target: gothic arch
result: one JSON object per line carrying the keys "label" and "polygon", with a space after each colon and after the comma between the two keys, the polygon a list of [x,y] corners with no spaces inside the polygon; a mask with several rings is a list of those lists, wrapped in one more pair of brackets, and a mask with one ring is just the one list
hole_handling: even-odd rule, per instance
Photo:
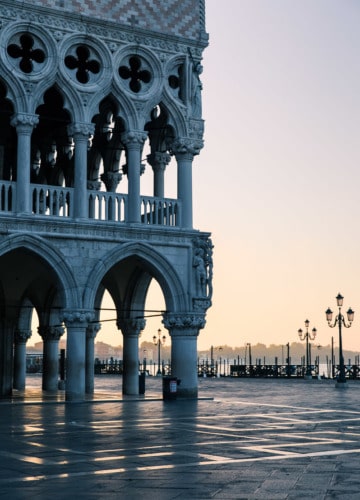
{"label": "gothic arch", "polygon": [[78,293],[76,284],[71,270],[65,261],[63,255],[54,247],[46,241],[39,237],[25,234],[20,235],[10,236],[6,242],[0,244],[0,259],[4,256],[12,251],[22,249],[29,251],[38,258],[44,261],[54,272],[62,288],[63,298],[63,307],[77,308],[81,306],[81,300]]}
{"label": "gothic arch", "polygon": [[3,68],[0,59],[0,71],[2,76],[1,81],[4,82],[4,86],[6,89],[6,98],[10,101],[13,106],[15,113],[27,113],[29,108],[25,90],[22,84],[18,78],[13,74],[8,72],[8,70]]}
{"label": "gothic arch", "polygon": [[[172,265],[158,252],[153,249],[150,245],[142,243],[128,243],[117,247],[106,255],[104,259],[95,266],[88,276],[90,276],[85,288],[84,301],[84,307],[90,309],[94,307],[96,294],[98,289],[108,272],[116,265],[120,265],[131,259],[135,259],[141,263],[141,271],[138,279],[142,279],[147,288],[152,278],[156,279],[162,289],[166,304],[167,309],[173,312],[186,311],[188,308],[185,289]],[[136,290],[136,286],[131,284],[134,280],[134,276],[131,272],[127,277],[125,296],[123,300],[128,300],[130,292],[133,297],[133,301],[143,302],[144,297],[142,292]]]}
{"label": "gothic arch", "polygon": [[168,125],[171,126],[174,131],[176,137],[188,137],[188,128],[186,115],[186,111],[185,107],[180,107],[178,103],[174,102],[173,98],[168,94],[164,92],[161,102],[168,114]]}

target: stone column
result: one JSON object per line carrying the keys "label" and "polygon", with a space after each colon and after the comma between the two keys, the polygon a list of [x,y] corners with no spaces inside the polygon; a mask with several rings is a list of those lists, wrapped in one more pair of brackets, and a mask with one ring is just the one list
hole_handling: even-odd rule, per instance
{"label": "stone column", "polygon": [[31,170],[31,136],[34,126],[38,124],[38,115],[19,113],[12,117],[11,125],[15,127],[17,132],[17,161],[16,184],[16,213],[29,214],[32,212],[31,194],[30,178]]}
{"label": "stone column", "polygon": [[175,141],[172,147],[172,152],[175,156],[177,163],[177,198],[181,201],[182,209],[182,227],[187,228],[192,228],[193,224],[193,217],[192,210],[193,212],[192,199],[192,165],[194,154],[192,147],[192,144],[189,140],[183,139]]}
{"label": "stone column", "polygon": [[74,192],[73,203],[74,205],[72,213],[74,218],[88,218],[88,206],[87,183],[87,157],[89,138],[94,132],[94,124],[88,123],[75,123],[68,126],[68,134],[73,138],[75,143],[74,166]]}
{"label": "stone column", "polygon": [[63,312],[63,318],[67,331],[67,347],[66,370],[66,389],[65,396],[67,401],[80,401],[85,399],[85,371],[86,349],[86,331],[89,324],[94,318],[94,312],[81,310],[68,310]]}
{"label": "stone column", "polygon": [[123,337],[123,394],[130,395],[135,395],[139,394],[139,365],[138,344],[139,334],[145,327],[145,319],[127,319],[118,321],[118,328],[122,329]]}
{"label": "stone column", "polygon": [[166,167],[170,161],[171,157],[168,153],[164,152],[155,152],[147,156],[147,161],[152,167],[154,174],[154,197],[164,198],[164,176]]}
{"label": "stone column", "polygon": [[126,149],[128,185],[128,205],[127,209],[126,222],[140,223],[141,219],[140,188],[141,162],[141,154],[144,142],[147,136],[144,132],[138,131],[131,131],[123,134],[122,133],[121,140]]}
{"label": "stone column", "polygon": [[197,397],[198,391],[197,356],[197,337],[200,329],[205,326],[205,321],[204,314],[200,313],[183,313],[173,314],[169,313],[164,315],[163,324],[169,331],[171,338],[171,374],[176,377],[181,381],[177,389],[178,397],[191,398]]}
{"label": "stone column", "polygon": [[101,327],[100,323],[91,323],[86,330],[86,348],[85,371],[85,392],[89,394],[93,394],[94,390],[94,341],[97,334]]}
{"label": "stone column", "polygon": [[64,328],[59,326],[41,326],[37,329],[39,334],[43,340],[43,366],[42,389],[48,391],[57,391],[59,378],[59,341],[64,332]]}
{"label": "stone column", "polygon": [[15,327],[18,322],[18,318],[11,318],[7,319],[0,319],[0,398],[5,397],[11,397],[13,385],[13,339]]}
{"label": "stone column", "polygon": [[15,330],[14,335],[14,376],[13,385],[14,389],[20,390],[24,390],[26,385],[26,341],[30,338],[32,334],[31,330]]}

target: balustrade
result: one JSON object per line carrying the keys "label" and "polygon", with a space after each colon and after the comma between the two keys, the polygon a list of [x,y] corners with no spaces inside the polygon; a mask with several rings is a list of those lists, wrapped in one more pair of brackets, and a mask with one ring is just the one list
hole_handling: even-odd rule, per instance
{"label": "balustrade", "polygon": [[67,188],[55,186],[41,185],[32,185],[32,210],[35,215],[46,215],[58,217],[72,217],[73,195],[73,191],[71,188]]}
{"label": "balustrade", "polygon": [[[65,187],[31,184],[32,213],[36,215],[69,218],[73,217],[74,195],[74,189]],[[88,190],[88,218],[100,221],[108,221],[122,223],[127,223],[128,205],[128,195],[119,193]],[[172,227],[181,227],[181,202],[175,199],[141,196],[141,223],[147,225],[158,225]],[[16,209],[16,183],[8,181],[0,181],[0,212],[14,213]]]}
{"label": "balustrade", "polygon": [[12,182],[8,181],[1,181],[0,186],[0,211],[5,212],[13,212],[16,202],[15,198],[16,192],[16,184]]}
{"label": "balustrade", "polygon": [[141,197],[141,219],[142,223],[153,225],[177,226],[181,226],[181,215],[180,202],[177,200],[149,197]]}

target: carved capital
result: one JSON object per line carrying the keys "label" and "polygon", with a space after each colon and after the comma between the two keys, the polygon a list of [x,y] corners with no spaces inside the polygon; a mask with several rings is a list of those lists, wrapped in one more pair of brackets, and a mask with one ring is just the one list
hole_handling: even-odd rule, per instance
{"label": "carved capital", "polygon": [[141,149],[144,143],[147,138],[147,134],[142,131],[130,131],[123,133],[121,136],[121,141],[126,148],[129,149]]}
{"label": "carved capital", "polygon": [[198,155],[203,146],[203,141],[199,139],[191,138],[177,138],[172,141],[169,149],[172,154],[176,156],[177,160],[180,155],[182,156],[187,155],[187,159],[191,160],[193,156]]}
{"label": "carved capital", "polygon": [[164,315],[163,319],[163,323],[166,328],[171,332],[171,335],[177,334],[180,335],[188,335],[192,336],[198,334],[198,330],[204,328],[206,322],[205,318],[205,314],[198,312],[190,312],[188,313],[168,313]]}
{"label": "carved capital", "polygon": [[41,326],[39,327],[38,328],[38,332],[44,342],[47,341],[59,341],[65,330],[63,327],[59,326]]}
{"label": "carved capital", "polygon": [[124,336],[131,335],[136,335],[136,336],[140,334],[142,330],[144,330],[146,324],[146,320],[143,318],[130,318],[126,319],[119,319],[117,322],[117,326],[119,330],[120,328]]}
{"label": "carved capital", "polygon": [[95,319],[95,313],[91,310],[87,310],[75,309],[73,310],[63,310],[61,316],[62,322],[63,320],[67,327],[78,326],[88,326],[86,325]]}
{"label": "carved capital", "polygon": [[95,191],[99,191],[101,187],[101,182],[96,180],[88,180],[87,183],[87,189],[90,190]]}
{"label": "carved capital", "polygon": [[101,328],[101,324],[99,323],[92,323],[88,325],[86,331],[86,337],[89,338],[95,338],[98,332]]}
{"label": "carved capital", "polygon": [[166,167],[170,161],[171,159],[171,155],[165,152],[156,152],[151,154],[147,155],[147,159],[148,163],[152,166],[154,172],[157,171],[165,171]]}
{"label": "carved capital", "polygon": [[15,344],[22,344],[26,343],[29,338],[30,338],[32,334],[32,330],[18,329],[14,331],[14,340]]}
{"label": "carved capital", "polygon": [[27,133],[31,133],[33,129],[39,122],[39,117],[38,115],[23,113],[18,113],[11,118],[11,125],[15,127],[18,132]]}
{"label": "carved capital", "polygon": [[115,192],[117,187],[120,182],[122,178],[122,174],[119,172],[115,172],[109,171],[102,174],[101,175],[101,179],[104,183],[108,192]]}
{"label": "carved capital", "polygon": [[94,134],[95,126],[95,124],[91,123],[81,122],[78,122],[68,125],[68,133],[70,137],[78,138],[82,137],[88,139],[89,137],[90,136]]}

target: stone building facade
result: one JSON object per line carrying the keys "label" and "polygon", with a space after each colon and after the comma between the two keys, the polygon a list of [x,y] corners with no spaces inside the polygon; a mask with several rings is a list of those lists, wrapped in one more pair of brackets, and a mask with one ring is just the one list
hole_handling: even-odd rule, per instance
{"label": "stone building facade", "polygon": [[[123,336],[124,356],[123,394],[138,394],[138,341],[146,321],[145,301],[151,280],[157,280],[163,292],[166,307],[161,319],[171,338],[171,370],[180,380],[179,397],[197,396],[197,336],[204,325],[212,294],[212,246],[210,235],[193,228],[192,183],[193,160],[203,147],[203,124],[201,106],[201,58],[207,43],[204,0],[34,0],[30,1],[2,0],[0,9],[0,397],[9,397],[14,389],[24,389],[26,343],[30,336],[33,311],[37,312],[44,351],[43,390],[56,391],[58,387],[58,343],[66,330],[66,400],[80,400],[94,391],[94,339],[101,326],[99,321],[104,291],[109,291],[116,309],[117,325]],[[171,159],[175,162],[177,173],[176,198],[165,197],[165,171]],[[153,180],[153,196],[142,195],[140,177],[145,169],[151,169]]]}

